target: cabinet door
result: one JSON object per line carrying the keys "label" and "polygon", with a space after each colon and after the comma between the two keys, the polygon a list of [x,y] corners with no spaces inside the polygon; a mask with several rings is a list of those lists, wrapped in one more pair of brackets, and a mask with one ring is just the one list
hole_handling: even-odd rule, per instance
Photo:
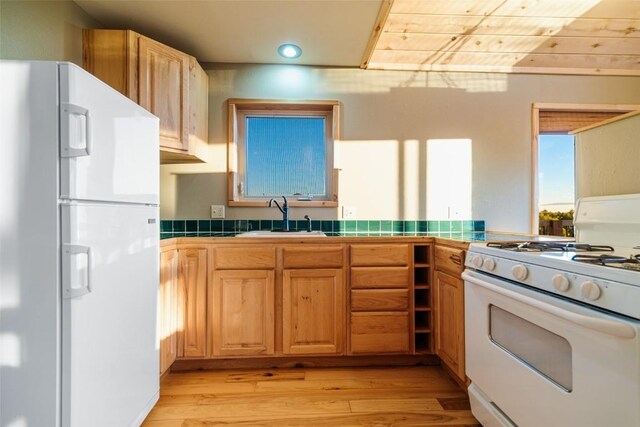
{"label": "cabinet door", "polygon": [[463,382],[465,378],[464,339],[464,281],[437,270],[435,285],[435,317],[436,339],[436,353],[441,359]]}
{"label": "cabinet door", "polygon": [[144,37],[139,37],[139,98],[138,103],[160,119],[160,146],[179,150],[188,151],[188,121],[189,107],[188,103],[189,83],[189,57],[185,54],[159,43]]}
{"label": "cabinet door", "polygon": [[284,270],[283,275],[283,354],[339,354],[343,352],[344,333],[345,325],[344,319],[346,311],[344,282],[342,269],[305,269],[301,270]]}
{"label": "cabinet door", "polygon": [[226,270],[215,272],[213,276],[213,334],[212,339],[214,356],[245,355],[274,355],[274,331],[275,327],[274,310],[274,270]]}
{"label": "cabinet door", "polygon": [[177,354],[177,335],[178,321],[177,317],[178,279],[178,252],[174,248],[173,250],[163,251],[160,256],[160,278],[159,295],[158,326],[160,345],[160,374],[163,374],[171,365],[175,361]]}
{"label": "cabinet door", "polygon": [[206,328],[207,322],[206,318],[207,298],[207,249],[179,249],[179,256],[179,315],[178,319],[182,325],[182,329],[178,337],[178,357],[193,358],[206,356]]}

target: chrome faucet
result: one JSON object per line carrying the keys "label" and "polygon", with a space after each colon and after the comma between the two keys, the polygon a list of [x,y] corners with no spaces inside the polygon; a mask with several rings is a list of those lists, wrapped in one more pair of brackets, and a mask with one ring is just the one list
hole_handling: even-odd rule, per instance
{"label": "chrome faucet", "polygon": [[289,224],[289,219],[288,204],[286,196],[282,196],[284,202],[281,206],[276,199],[272,197],[269,201],[269,207],[272,207],[272,203],[275,203],[276,206],[280,211],[283,215],[283,231],[287,232],[290,231]]}

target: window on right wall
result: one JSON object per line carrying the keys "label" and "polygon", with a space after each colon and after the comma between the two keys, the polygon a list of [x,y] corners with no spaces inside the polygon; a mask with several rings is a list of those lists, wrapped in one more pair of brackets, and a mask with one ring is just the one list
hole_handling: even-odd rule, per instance
{"label": "window on right wall", "polygon": [[640,109],[640,105],[562,104],[533,103],[532,112],[532,144],[531,233],[573,237],[573,213],[575,201],[575,159],[574,138],[571,132],[634,110]]}

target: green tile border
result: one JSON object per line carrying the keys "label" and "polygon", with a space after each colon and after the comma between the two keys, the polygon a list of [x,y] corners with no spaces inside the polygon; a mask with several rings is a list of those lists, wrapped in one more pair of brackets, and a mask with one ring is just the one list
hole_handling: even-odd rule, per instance
{"label": "green tile border", "polygon": [[[343,235],[366,236],[421,235],[440,235],[485,232],[485,220],[443,220],[439,221],[427,220],[311,220],[312,230],[321,230],[327,233],[339,233]],[[161,220],[160,227],[160,239],[175,237],[196,236],[227,236],[246,231],[261,230],[282,229],[282,220],[256,220],[252,219],[228,220],[188,219],[190,220],[180,219],[176,220]],[[290,228],[296,230],[307,230],[307,221],[303,219],[290,220]]]}

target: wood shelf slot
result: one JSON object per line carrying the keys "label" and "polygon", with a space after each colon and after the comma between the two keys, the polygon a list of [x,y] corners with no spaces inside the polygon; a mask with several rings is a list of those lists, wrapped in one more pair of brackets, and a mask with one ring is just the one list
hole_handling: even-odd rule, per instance
{"label": "wood shelf slot", "polygon": [[422,264],[426,264],[428,265],[430,261],[430,257],[431,245],[420,245],[416,244],[414,247],[414,261],[415,265]]}
{"label": "wood shelf slot", "polygon": [[429,285],[430,283],[430,268],[426,267],[415,267],[414,270],[414,283],[416,283],[422,285]]}
{"label": "wood shelf slot", "polygon": [[431,334],[427,333],[415,333],[415,353],[431,353]]}
{"label": "wood shelf slot", "polygon": [[415,328],[417,329],[426,328],[430,328],[431,324],[430,323],[430,315],[429,311],[425,310],[422,311],[416,310],[415,315]]}
{"label": "wood shelf slot", "polygon": [[419,309],[430,308],[431,305],[430,300],[430,291],[427,289],[414,289],[414,302],[416,310]]}

